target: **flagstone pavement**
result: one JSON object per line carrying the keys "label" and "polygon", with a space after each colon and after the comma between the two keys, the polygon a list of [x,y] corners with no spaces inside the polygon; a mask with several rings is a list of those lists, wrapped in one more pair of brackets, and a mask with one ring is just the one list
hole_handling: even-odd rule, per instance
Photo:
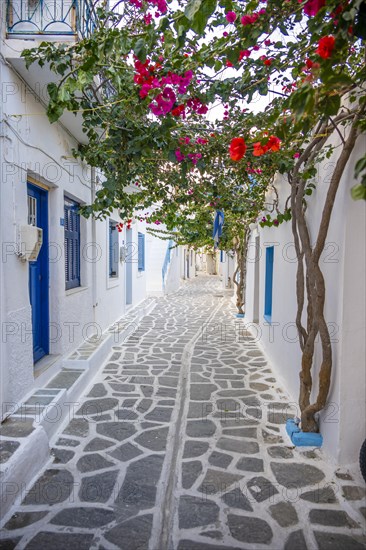
{"label": "flagstone pavement", "polygon": [[356,550],[365,548],[365,490],[346,473],[336,475],[319,450],[294,449],[284,434],[283,423],[294,411],[252,336],[243,333],[242,324],[235,316],[229,293],[221,290],[217,277],[201,276],[185,284],[176,294],[158,299],[155,309],[143,319],[138,329],[120,346],[116,346],[79,403],[69,423],[54,441],[51,459],[30,489],[8,515],[0,535],[0,549],[59,550],[71,549],[176,550],[280,549],[291,550]]}

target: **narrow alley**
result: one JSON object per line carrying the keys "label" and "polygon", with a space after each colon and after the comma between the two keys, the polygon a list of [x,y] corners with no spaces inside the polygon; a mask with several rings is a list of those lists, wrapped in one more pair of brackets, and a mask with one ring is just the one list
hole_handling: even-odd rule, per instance
{"label": "narrow alley", "polygon": [[324,459],[321,450],[293,448],[285,433],[284,421],[296,412],[295,405],[289,403],[253,337],[243,331],[243,322],[236,318],[230,292],[220,289],[218,277],[199,276],[168,297],[157,298],[157,304],[122,345],[115,347],[78,404],[70,421],[54,441],[50,461],[29,490],[7,515],[1,534],[0,549],[55,550],[75,549],[174,550],[284,549],[289,550],[356,550],[364,548],[362,490],[348,474],[337,473]]}

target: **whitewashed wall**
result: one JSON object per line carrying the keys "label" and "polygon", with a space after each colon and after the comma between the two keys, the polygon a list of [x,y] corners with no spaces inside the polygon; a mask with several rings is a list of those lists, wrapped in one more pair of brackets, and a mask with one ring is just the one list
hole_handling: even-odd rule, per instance
{"label": "whitewashed wall", "polygon": [[[23,263],[15,256],[16,227],[27,224],[27,180],[29,176],[48,188],[50,261],[49,274],[50,354],[64,356],[71,352],[86,337],[103,331],[125,313],[125,263],[120,263],[118,277],[111,279],[108,272],[108,221],[96,221],[96,243],[92,242],[92,220],[81,219],[81,287],[65,291],[64,227],[61,223],[64,213],[64,194],[83,204],[91,202],[90,168],[73,159],[72,151],[79,143],[62,125],[49,123],[42,103],[25,85],[9,65],[0,60],[2,86],[1,112],[7,123],[2,123],[1,146],[1,209],[0,223],[3,246],[2,251],[1,317],[3,331],[13,330],[14,334],[4,334],[2,340],[1,403],[17,401],[32,389],[34,382],[31,323],[31,311],[28,286],[29,268],[28,263]],[[137,231],[145,232],[145,224],[137,222],[132,225],[132,240],[136,247],[132,265],[133,295],[132,306],[140,302],[146,297],[146,272],[139,272],[137,262]],[[119,246],[123,245],[125,230],[119,236]],[[116,211],[110,218],[119,222],[119,217]],[[93,293],[93,280],[97,282]],[[92,275],[95,263],[95,279]]]}
{"label": "whitewashed wall", "polygon": [[219,262],[219,271],[222,278],[222,285],[224,289],[234,288],[233,276],[235,269],[235,256],[233,257],[225,252],[223,252],[222,257],[222,261]]}
{"label": "whitewashed wall", "polygon": [[[352,201],[349,190],[355,182],[353,173],[354,165],[366,149],[366,141],[364,136],[359,138],[342,180],[336,199],[326,245],[319,264],[325,276],[326,288],[325,315],[330,327],[333,344],[333,373],[328,405],[320,415],[321,432],[324,438],[324,450],[337,464],[352,464],[357,462],[360,447],[365,435],[365,303],[365,207],[365,203]],[[296,306],[295,284],[296,262],[290,223],[284,223],[277,228],[259,228],[252,233],[249,252],[247,283],[245,324],[249,324],[269,358],[275,371],[294,402],[298,402],[300,360],[301,356],[295,324]],[[319,171],[317,189],[309,199],[308,217],[311,236],[315,238],[328,185],[331,170],[337,157],[337,149],[332,158],[324,163]],[[272,324],[268,324],[264,318],[265,258],[265,248],[274,245]],[[289,184],[282,178],[278,178],[275,184],[279,192],[282,209],[289,192]],[[316,380],[321,358],[319,345],[316,351],[316,365],[314,369],[314,380]],[[259,238],[259,260],[256,262],[255,237]],[[317,388],[315,383],[313,398],[316,394]]]}

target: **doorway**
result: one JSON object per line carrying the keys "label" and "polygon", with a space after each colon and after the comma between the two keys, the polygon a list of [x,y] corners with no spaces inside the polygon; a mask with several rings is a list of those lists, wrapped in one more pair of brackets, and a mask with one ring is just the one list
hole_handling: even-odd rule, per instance
{"label": "doorway", "polygon": [[29,261],[29,294],[32,313],[33,355],[34,364],[49,353],[49,277],[48,254],[48,192],[28,182],[27,187],[28,211],[28,224],[41,228],[43,233],[43,242],[36,261]]}
{"label": "doorway", "polygon": [[260,237],[256,235],[255,240],[255,251],[254,274],[254,289],[253,312],[253,322],[259,324],[259,278],[260,272],[259,274],[260,251]]}

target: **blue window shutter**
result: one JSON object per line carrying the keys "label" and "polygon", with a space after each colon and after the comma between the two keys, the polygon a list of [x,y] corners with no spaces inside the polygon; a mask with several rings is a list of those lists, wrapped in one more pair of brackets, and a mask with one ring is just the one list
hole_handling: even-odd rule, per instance
{"label": "blue window shutter", "polygon": [[223,252],[224,251],[220,250],[220,261],[222,264],[223,260]]}
{"label": "blue window shutter", "polygon": [[66,290],[80,286],[80,217],[78,213],[79,204],[65,197],[64,202],[64,225],[65,261],[65,276]]}
{"label": "blue window shutter", "polygon": [[112,235],[113,227],[111,223],[109,223],[109,276],[110,278],[113,274],[113,239]]}
{"label": "blue window shutter", "polygon": [[139,232],[138,235],[138,271],[145,271],[145,235]]}
{"label": "blue window shutter", "polygon": [[264,313],[264,317],[269,321],[271,321],[272,311],[272,303],[273,281],[273,274],[274,252],[274,246],[266,247],[266,257],[265,280],[265,294]]}

